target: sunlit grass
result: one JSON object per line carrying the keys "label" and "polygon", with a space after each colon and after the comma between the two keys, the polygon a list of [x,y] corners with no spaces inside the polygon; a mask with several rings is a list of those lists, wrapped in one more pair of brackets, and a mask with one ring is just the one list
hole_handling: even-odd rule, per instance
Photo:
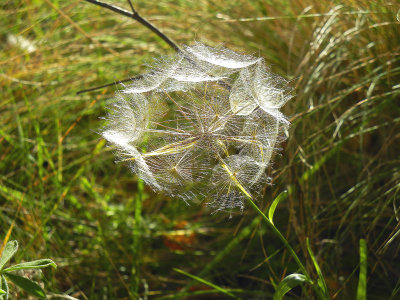
{"label": "sunlit grass", "polygon": [[[173,52],[162,40],[137,23],[82,1],[50,1],[6,1],[0,5],[0,91],[0,227],[2,240],[11,227],[11,239],[20,241],[20,249],[15,260],[32,260],[47,256],[57,262],[58,270],[46,270],[46,291],[69,294],[80,299],[135,299],[135,284],[141,294],[154,298],[171,297],[190,285],[185,294],[202,294],[202,300],[219,292],[174,270],[179,269],[245,299],[259,294],[268,299],[281,279],[296,270],[296,265],[251,210],[231,217],[221,214],[213,215],[199,204],[190,206],[161,194],[153,194],[146,186],[141,194],[141,218],[137,213],[137,178],[121,165],[113,163],[113,154],[97,133],[101,125],[100,119],[117,86],[77,95],[79,90],[141,74],[143,64],[155,56]],[[397,5],[379,1],[238,1],[222,2],[205,0],[196,2],[140,1],[134,3],[137,10],[180,44],[191,44],[195,39],[215,45],[223,43],[232,49],[265,57],[272,70],[291,80],[297,95],[284,109],[291,117],[290,139],[275,159],[273,185],[266,188],[263,202],[258,203],[263,211],[282,190],[288,190],[288,198],[279,205],[273,221],[301,257],[309,257],[305,241],[307,236],[332,295],[337,299],[354,299],[357,294],[360,240],[365,238],[368,255],[367,282],[367,299],[395,299],[399,297],[398,220],[400,170],[399,151],[400,37]],[[296,289],[290,297],[310,300],[312,291]],[[11,36],[22,37],[37,50],[27,47]],[[134,268],[139,268],[139,278],[131,274]],[[127,2],[109,1],[128,8]],[[306,267],[312,272],[313,268],[310,260]]]}

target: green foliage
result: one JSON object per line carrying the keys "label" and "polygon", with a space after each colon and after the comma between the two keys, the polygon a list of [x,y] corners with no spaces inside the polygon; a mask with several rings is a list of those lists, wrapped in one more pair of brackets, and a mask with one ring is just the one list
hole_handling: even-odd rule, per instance
{"label": "green foliage", "polygon": [[[12,236],[26,246],[16,253],[16,258],[51,257],[60,261],[58,273],[46,269],[47,289],[81,299],[116,299],[140,297],[173,299],[178,292],[190,285],[183,297],[212,297],[217,291],[173,271],[176,267],[247,299],[259,296],[270,299],[283,278],[300,270],[271,232],[250,209],[243,214],[211,214],[199,203],[190,206],[137,185],[137,179],[127,168],[113,162],[113,152],[96,133],[102,124],[99,119],[118,86],[113,86],[77,96],[79,90],[134,76],[143,72],[142,65],[153,57],[173,52],[166,43],[138,23],[82,1],[35,1],[7,0],[0,3],[0,237],[12,231]],[[307,236],[330,295],[336,299],[356,299],[361,276],[364,271],[360,264],[359,241],[365,238],[368,257],[368,285],[362,287],[369,299],[398,299],[400,291],[400,274],[398,266],[400,172],[398,156],[400,144],[400,106],[400,37],[397,5],[388,1],[280,1],[276,0],[192,1],[140,1],[134,1],[135,8],[179,44],[191,44],[196,40],[215,46],[219,44],[240,52],[263,56],[273,72],[291,80],[296,97],[284,107],[285,115],[291,116],[288,141],[274,158],[272,181],[257,204],[264,212],[284,189],[288,191],[286,198],[273,213],[273,222],[283,233],[302,261],[310,258],[305,242]],[[308,284],[284,294],[287,299],[313,299],[314,292]],[[314,282],[319,277],[311,260],[306,266]],[[9,293],[5,276],[0,278],[0,289]],[[124,1],[108,0],[114,4],[130,8]]]}
{"label": "green foliage", "polygon": [[299,285],[301,285],[305,283],[309,283],[306,277],[302,274],[294,273],[287,276],[281,281],[276,289],[273,299],[274,300],[281,300],[285,294],[295,287]]}
{"label": "green foliage", "polygon": [[4,300],[2,299],[7,299],[8,297],[8,293],[9,291],[7,282],[5,277],[3,276],[5,275],[1,275],[0,278],[0,287],[2,288],[0,288],[2,292],[1,293],[1,299]]}
{"label": "green foliage", "polygon": [[5,245],[0,257],[0,275],[1,279],[0,290],[0,299],[8,299],[9,290],[8,285],[6,279],[8,279],[16,285],[28,293],[34,296],[41,298],[46,298],[46,295],[42,287],[30,279],[11,273],[9,273],[13,271],[35,269],[39,269],[44,268],[50,266],[56,268],[56,264],[52,260],[48,259],[43,259],[34,261],[26,262],[19,264],[6,268],[4,268],[5,264],[15,255],[18,249],[18,242],[14,240],[15,241],[10,241]]}
{"label": "green foliage", "polygon": [[16,275],[9,273],[4,273],[6,278],[7,278],[13,282],[14,284],[30,294],[37,297],[42,298],[46,298],[46,295],[43,289],[36,283],[26,278]]}
{"label": "green foliage", "polygon": [[366,240],[364,239],[360,239],[359,251],[360,259],[360,265],[359,278],[357,290],[357,300],[366,300],[367,298],[367,247]]}
{"label": "green foliage", "polygon": [[18,249],[18,242],[16,241],[9,241],[5,246],[1,254],[0,259],[0,270],[2,270],[4,269],[4,265],[14,256]]}

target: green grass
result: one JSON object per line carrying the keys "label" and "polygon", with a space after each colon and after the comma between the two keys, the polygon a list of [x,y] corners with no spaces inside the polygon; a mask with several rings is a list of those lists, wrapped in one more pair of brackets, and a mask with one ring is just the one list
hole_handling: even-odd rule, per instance
{"label": "green grass", "polygon": [[[82,1],[6,1],[0,5],[0,239],[19,240],[20,248],[14,260],[18,262],[48,257],[57,263],[57,270],[44,270],[43,278],[38,278],[52,295],[65,293],[80,299],[134,299],[138,297],[174,299],[179,291],[187,299],[226,299],[231,294],[238,298],[271,299],[275,288],[284,277],[297,271],[296,264],[280,243],[250,208],[242,214],[213,214],[200,204],[190,206],[141,186],[136,176],[121,164],[114,164],[114,155],[97,133],[102,124],[100,119],[117,86],[77,95],[79,90],[133,76],[145,71],[144,64],[155,57],[174,52],[166,43],[138,23]],[[296,95],[284,108],[286,114],[291,116],[290,136],[274,159],[272,186],[265,187],[263,200],[257,203],[263,212],[282,191],[288,190],[287,198],[275,209],[274,222],[306,264],[308,271],[317,279],[312,257],[317,261],[333,299],[353,299],[366,288],[367,299],[397,299],[400,295],[399,250],[400,140],[400,23],[397,18],[400,5],[383,1],[277,1],[236,0],[232,1],[140,1],[134,3],[136,9],[179,44],[190,44],[197,40],[213,45],[223,44],[235,50],[263,56],[273,71],[291,79]],[[296,288],[286,295],[287,299],[314,299],[312,289]],[[19,44],[9,40],[13,36],[19,36],[35,43],[36,50],[30,53]],[[128,9],[126,1],[109,1]],[[361,253],[360,239],[365,241]],[[305,242],[309,238],[310,250]]]}

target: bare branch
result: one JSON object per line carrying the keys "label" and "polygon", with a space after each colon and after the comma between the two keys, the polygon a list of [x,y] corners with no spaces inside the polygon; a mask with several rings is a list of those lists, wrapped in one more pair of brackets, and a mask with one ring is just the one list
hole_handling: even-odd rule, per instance
{"label": "bare branch", "polygon": [[126,1],[129,3],[129,4],[133,13],[136,13],[136,11],[133,6],[132,2],[129,0]]}
{"label": "bare branch", "polygon": [[126,10],[119,7],[102,2],[95,0],[84,0],[86,1],[93,4],[97,5],[115,12],[119,14],[124,16],[129,17],[137,21],[152,31],[160,37],[174,49],[175,51],[180,52],[181,50],[177,44],[171,39],[164,34],[154,25],[147,20],[140,16],[138,12],[134,9],[132,4],[129,0],[129,3],[131,7],[133,12],[132,13]]}
{"label": "bare branch", "polygon": [[[84,0],[88,2],[110,10],[115,12],[119,14],[133,19],[137,21],[152,31],[160,37],[172,47],[176,52],[180,53],[184,53],[176,43],[171,39],[161,32],[158,28],[142,17],[141,17],[132,4],[131,0],[127,0],[132,11],[132,13],[122,8],[109,4],[96,0]],[[92,91],[111,86],[117,83],[127,82],[127,81],[140,79],[144,75],[140,75],[132,78],[128,78],[111,83],[106,84],[86,89],[78,91],[77,94],[80,94]],[[217,82],[225,88],[230,89],[230,86],[222,80]],[[187,59],[192,60],[190,59],[184,54]]]}
{"label": "bare branch", "polygon": [[[88,2],[110,10],[115,12],[119,14],[133,19],[137,21],[152,31],[160,37],[171,46],[174,50],[178,52],[182,52],[178,45],[171,39],[161,32],[158,28],[142,17],[138,13],[133,6],[131,1],[127,0],[133,13],[119,7],[95,0],[84,0]],[[84,93],[97,90],[103,88],[111,86],[118,82],[120,83],[142,78],[142,74],[138,76],[133,78],[128,78],[111,83],[106,84],[86,89],[77,92],[78,95]]]}
{"label": "bare branch", "polygon": [[104,88],[115,85],[118,83],[121,83],[130,81],[141,78],[143,76],[139,75],[138,77],[132,78],[127,78],[110,83],[94,87],[86,89],[81,90],[77,92],[77,95],[84,93],[93,91]]}

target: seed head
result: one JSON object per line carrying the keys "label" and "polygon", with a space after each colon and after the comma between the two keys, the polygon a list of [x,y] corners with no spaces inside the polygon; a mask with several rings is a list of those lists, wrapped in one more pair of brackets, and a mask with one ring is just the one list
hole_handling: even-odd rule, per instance
{"label": "seed head", "polygon": [[286,80],[272,73],[265,67],[263,59],[247,55],[243,55],[224,48],[214,48],[198,43],[191,47],[184,47],[183,52],[157,60],[153,64],[151,71],[129,85],[116,95],[115,102],[109,108],[106,124],[101,132],[102,136],[116,148],[119,159],[128,164],[132,171],[156,191],[164,191],[170,195],[181,198],[188,202],[195,200],[203,200],[216,210],[243,208],[245,196],[255,197],[260,194],[260,188],[269,181],[265,173],[277,144],[281,138],[282,129],[288,126],[288,119],[278,110],[292,97]]}

